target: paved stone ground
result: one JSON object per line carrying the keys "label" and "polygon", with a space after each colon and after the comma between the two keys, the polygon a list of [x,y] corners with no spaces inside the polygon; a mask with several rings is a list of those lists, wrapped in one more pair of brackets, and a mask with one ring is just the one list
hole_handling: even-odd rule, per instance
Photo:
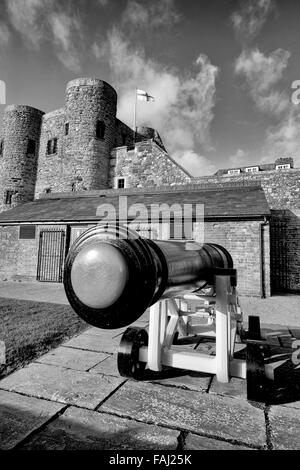
{"label": "paved stone ground", "polygon": [[[119,377],[116,362],[116,349],[120,340],[121,330],[106,331],[91,328],[83,333],[0,381],[0,449],[52,450],[75,449],[122,450],[126,449],[181,450],[203,450],[300,449],[300,400],[278,405],[269,406],[246,401],[246,381],[233,378],[229,384],[220,384],[212,376],[184,371],[170,370],[159,376],[151,374],[146,381],[138,382]],[[147,325],[147,316],[136,322],[141,326]]]}
{"label": "paved stone ground", "polygon": [[[300,449],[300,395],[284,398],[275,405],[247,402],[246,381],[232,378],[229,384],[219,384],[213,376],[185,371],[168,370],[161,374],[148,374],[147,380],[137,382],[120,377],[117,367],[116,352],[123,329],[107,331],[91,328],[0,381],[0,449],[104,449],[203,450]],[[263,300],[257,299],[241,299],[245,314],[259,314],[269,330],[288,331],[282,324],[289,325],[291,331],[299,331],[299,296],[287,296]],[[67,303],[62,286],[57,284],[15,283],[0,283],[0,296],[48,302]],[[148,320],[146,313],[136,324],[144,327]]]}
{"label": "paved stone ground", "polygon": [[[284,295],[280,296],[276,296],[265,299],[244,297],[239,297],[244,314],[245,322],[247,320],[248,315],[259,315],[262,323],[279,324],[291,325],[300,327],[300,295]],[[33,282],[24,282],[2,281],[0,284],[0,297],[55,303],[69,305],[62,284]]]}

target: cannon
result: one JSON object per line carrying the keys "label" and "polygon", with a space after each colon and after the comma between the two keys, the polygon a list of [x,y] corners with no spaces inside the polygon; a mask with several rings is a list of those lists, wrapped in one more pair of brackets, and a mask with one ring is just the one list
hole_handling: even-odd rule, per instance
{"label": "cannon", "polygon": [[[260,400],[263,392],[265,376],[262,372],[263,356],[260,346],[256,347],[254,340],[260,341],[259,317],[249,317],[249,330],[246,337],[243,327],[243,317],[236,290],[237,274],[231,257],[226,249],[216,244],[182,240],[152,240],[144,238],[128,228],[120,225],[101,224],[86,231],[74,242],[65,261],[64,284],[66,295],[74,311],[89,324],[104,329],[119,329],[135,323],[150,306],[149,323],[145,329],[134,325],[126,329],[121,340],[118,355],[118,368],[121,375],[138,380],[143,378],[146,370],[159,371],[166,367],[215,374],[220,382],[227,382],[233,376],[247,378],[248,398]],[[215,355],[204,353],[198,348],[185,347],[188,338],[210,338],[215,341]],[[249,343],[249,352],[243,357],[240,353]]]}

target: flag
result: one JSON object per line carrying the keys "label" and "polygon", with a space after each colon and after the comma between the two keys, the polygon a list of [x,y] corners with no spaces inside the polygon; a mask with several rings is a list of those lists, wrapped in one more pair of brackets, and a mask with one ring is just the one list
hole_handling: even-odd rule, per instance
{"label": "flag", "polygon": [[137,95],[137,99],[140,100],[150,102],[155,102],[154,97],[151,96],[146,92],[142,90],[138,89],[136,91]]}

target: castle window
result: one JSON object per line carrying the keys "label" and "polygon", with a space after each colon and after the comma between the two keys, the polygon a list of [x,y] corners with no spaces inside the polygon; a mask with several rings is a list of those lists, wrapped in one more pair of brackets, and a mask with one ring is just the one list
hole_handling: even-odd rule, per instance
{"label": "castle window", "polygon": [[5,204],[7,205],[11,205],[12,201],[12,197],[15,193],[15,192],[11,190],[7,190],[5,194]]}
{"label": "castle window", "polygon": [[4,140],[3,138],[0,142],[0,155],[2,155],[4,150]]}
{"label": "castle window", "polygon": [[69,123],[66,123],[65,126],[65,135],[68,136],[69,134]]}
{"label": "castle window", "polygon": [[47,188],[45,188],[45,194],[50,194],[51,192],[51,188],[49,187]]}
{"label": "castle window", "polygon": [[71,186],[72,193],[73,192],[77,191],[76,190],[76,184],[74,181]]}
{"label": "castle window", "polygon": [[34,225],[21,225],[19,231],[19,238],[20,240],[31,239],[35,239],[36,237],[36,226]]}
{"label": "castle window", "polygon": [[34,140],[30,139],[28,139],[27,148],[27,155],[30,155],[35,156],[36,152],[36,142]]}
{"label": "castle window", "polygon": [[53,138],[53,139],[48,140],[47,145],[47,155],[52,155],[57,153],[57,143],[58,139],[57,138]]}
{"label": "castle window", "polygon": [[118,178],[117,181],[117,188],[120,189],[124,189],[125,187],[125,178]]}
{"label": "castle window", "polygon": [[105,123],[102,121],[97,121],[96,130],[96,137],[99,139],[104,139],[105,133]]}

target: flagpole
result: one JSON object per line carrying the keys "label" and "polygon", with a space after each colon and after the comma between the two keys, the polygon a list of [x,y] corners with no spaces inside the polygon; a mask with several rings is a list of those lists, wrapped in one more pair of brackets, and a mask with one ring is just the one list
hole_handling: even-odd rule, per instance
{"label": "flagpole", "polygon": [[136,135],[136,127],[137,111],[137,88],[135,88],[135,92],[134,109],[134,129],[133,127],[134,135],[134,143],[135,145]]}

